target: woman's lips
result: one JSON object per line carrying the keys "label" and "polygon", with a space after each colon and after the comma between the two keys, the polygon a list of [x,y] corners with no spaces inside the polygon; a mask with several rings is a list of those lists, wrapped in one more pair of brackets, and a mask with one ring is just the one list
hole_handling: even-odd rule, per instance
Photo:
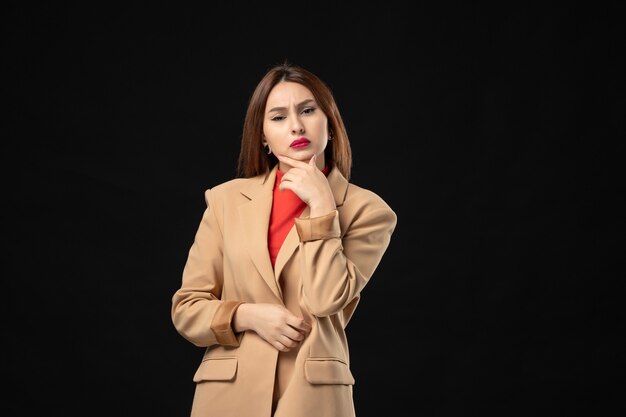
{"label": "woman's lips", "polygon": [[299,138],[295,140],[290,144],[290,147],[295,148],[300,148],[308,146],[310,143],[310,141],[308,139],[304,138]]}

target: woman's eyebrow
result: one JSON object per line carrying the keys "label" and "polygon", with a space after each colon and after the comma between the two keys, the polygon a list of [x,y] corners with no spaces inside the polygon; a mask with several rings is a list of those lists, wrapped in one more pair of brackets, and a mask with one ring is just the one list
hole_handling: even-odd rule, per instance
{"label": "woman's eyebrow", "polygon": [[[297,105],[298,108],[300,108],[310,103],[314,103],[316,101],[312,99],[306,99]],[[270,112],[278,111],[282,111],[286,110],[286,107],[274,107],[267,111]]]}

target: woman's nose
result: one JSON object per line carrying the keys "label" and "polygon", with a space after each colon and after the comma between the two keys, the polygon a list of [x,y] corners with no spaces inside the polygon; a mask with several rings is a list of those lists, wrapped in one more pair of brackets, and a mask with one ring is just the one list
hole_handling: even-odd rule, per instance
{"label": "woman's nose", "polygon": [[294,118],[291,126],[292,134],[296,134],[303,133],[304,131],[304,127],[302,123],[296,118]]}

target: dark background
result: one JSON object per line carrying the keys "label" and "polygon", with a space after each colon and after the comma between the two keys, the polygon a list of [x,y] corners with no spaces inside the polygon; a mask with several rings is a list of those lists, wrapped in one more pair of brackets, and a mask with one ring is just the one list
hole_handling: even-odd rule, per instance
{"label": "dark background", "polygon": [[5,6],[2,16],[3,176],[3,232],[2,375],[5,385],[0,409],[5,416],[58,415],[187,416],[194,388],[191,378],[203,352],[178,336],[170,320],[171,297],[179,285],[186,256],[204,207],[203,190],[235,176],[241,129],[248,97],[267,68],[286,59],[311,69],[330,85],[342,112],[354,151],[353,182],[379,193],[397,212],[399,225],[348,329],[355,379],[354,395],[358,416],[404,415],[433,416],[622,415],[625,359],[619,340],[624,324],[617,312],[623,295],[621,264],[623,257],[623,215],[612,216],[624,199],[623,189],[610,183],[620,169],[624,146],[624,10],[615,3],[552,6],[451,4],[399,6],[389,2],[351,8],[328,3],[246,5],[216,2],[201,9],[167,6]]}

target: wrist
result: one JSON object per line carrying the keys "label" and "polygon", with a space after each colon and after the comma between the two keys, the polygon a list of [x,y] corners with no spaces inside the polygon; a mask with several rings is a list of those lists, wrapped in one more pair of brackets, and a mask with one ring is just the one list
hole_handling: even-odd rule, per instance
{"label": "wrist", "polygon": [[232,327],[235,332],[240,332],[245,331],[250,329],[249,319],[250,315],[249,313],[251,305],[247,303],[240,304],[235,312],[232,322]]}
{"label": "wrist", "polygon": [[333,199],[333,201],[326,201],[315,203],[310,204],[310,217],[318,217],[326,215],[336,210],[336,206]]}

